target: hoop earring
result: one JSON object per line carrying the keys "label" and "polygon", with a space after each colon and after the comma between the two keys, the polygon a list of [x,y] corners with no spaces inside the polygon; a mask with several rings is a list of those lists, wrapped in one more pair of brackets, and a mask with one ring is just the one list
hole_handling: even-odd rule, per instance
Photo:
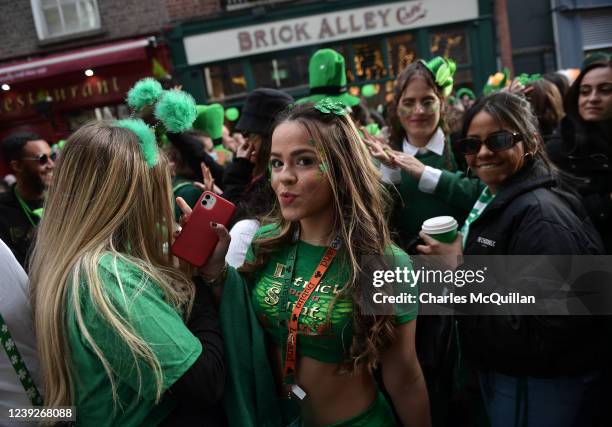
{"label": "hoop earring", "polygon": [[468,166],[466,170],[466,176],[467,178],[471,178],[472,177],[471,172],[472,172],[470,167]]}

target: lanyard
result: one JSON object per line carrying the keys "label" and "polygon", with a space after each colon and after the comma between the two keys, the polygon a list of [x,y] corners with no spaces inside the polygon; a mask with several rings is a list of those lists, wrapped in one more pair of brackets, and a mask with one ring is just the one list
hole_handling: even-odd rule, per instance
{"label": "lanyard", "polygon": [[42,216],[43,212],[42,208],[32,210],[18,193],[15,186],[14,189],[14,194],[27,218],[33,227],[36,227],[36,224],[32,218],[32,216],[38,217],[39,221]]}
{"label": "lanyard", "polygon": [[477,220],[486,208],[495,197],[495,195],[490,193],[488,187],[485,187],[482,192],[474,206],[465,221],[465,222],[460,231],[461,231],[463,237],[462,246],[464,249],[467,242],[467,238],[470,230],[471,224]]}
{"label": "lanyard", "polygon": [[14,341],[2,316],[0,314],[0,343],[4,349],[8,358],[33,406],[43,406],[43,400],[35,385],[22,357],[18,350],[15,342]]}
{"label": "lanyard", "polygon": [[[296,365],[297,353],[297,343],[299,320],[300,315],[306,303],[319,284],[335,257],[337,252],[341,245],[340,237],[336,237],[326,251],[311,277],[300,294],[290,316],[287,329],[285,361],[284,366],[284,383],[290,385],[295,384]],[[290,250],[288,255],[284,277],[284,281],[280,299],[281,303],[281,310],[284,310],[287,306],[296,259],[298,245],[294,244]],[[281,328],[281,332],[284,336],[285,331]]]}

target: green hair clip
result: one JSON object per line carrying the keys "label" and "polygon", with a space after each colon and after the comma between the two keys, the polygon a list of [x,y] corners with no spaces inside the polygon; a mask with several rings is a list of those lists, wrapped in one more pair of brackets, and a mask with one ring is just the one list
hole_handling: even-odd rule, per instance
{"label": "green hair clip", "polygon": [[177,133],[183,132],[191,128],[197,116],[196,104],[194,98],[187,93],[179,90],[169,90],[164,92],[156,103],[154,113],[156,118],[162,122],[168,131]]}
{"label": "green hair clip", "polygon": [[154,132],[142,119],[124,119],[114,122],[114,126],[124,128],[129,130],[136,134],[139,140],[145,162],[146,162],[149,168],[154,167],[158,161],[158,149]]}
{"label": "green hair clip", "polygon": [[149,77],[140,80],[128,91],[127,100],[128,105],[136,111],[139,111],[146,106],[152,106],[160,98],[163,92],[163,89],[160,83],[154,79]]}
{"label": "green hair clip", "polygon": [[515,78],[524,86],[528,86],[527,85],[536,81],[541,80],[542,77],[541,74],[532,74],[530,75],[526,73],[523,73]]}
{"label": "green hair clip", "polygon": [[451,94],[453,87],[453,77],[456,71],[456,64],[454,60],[439,56],[427,61],[421,60],[421,63],[433,74],[436,85],[441,89],[443,95],[446,97]]}
{"label": "green hair clip", "polygon": [[331,98],[327,97],[317,102],[314,106],[314,108],[321,112],[325,114],[335,114],[341,116],[345,115],[347,113],[347,109],[344,103],[339,100],[335,100]]}

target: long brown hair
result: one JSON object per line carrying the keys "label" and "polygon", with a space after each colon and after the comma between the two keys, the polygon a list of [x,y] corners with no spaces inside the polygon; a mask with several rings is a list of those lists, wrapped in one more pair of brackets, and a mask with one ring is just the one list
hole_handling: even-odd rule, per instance
{"label": "long brown hair", "polygon": [[[296,123],[304,128],[314,142],[322,161],[328,165],[328,176],[332,191],[335,211],[333,227],[339,234],[343,242],[343,251],[346,255],[345,259],[349,267],[349,281],[344,289],[350,293],[355,308],[353,314],[354,337],[342,366],[346,371],[353,371],[359,363],[365,361],[370,369],[375,366],[382,351],[388,347],[394,336],[393,320],[391,316],[379,315],[366,315],[359,309],[365,306],[365,296],[368,291],[358,279],[362,257],[370,255],[383,255],[392,243],[387,223],[387,214],[390,203],[390,198],[380,179],[380,173],[373,164],[353,122],[348,115],[324,114],[315,109],[312,104],[304,104],[295,107],[280,119],[279,123]],[[256,272],[265,265],[270,254],[291,243],[299,228],[299,222],[291,222],[284,219],[277,203],[271,214],[265,221],[278,224],[279,234],[272,237],[259,238],[253,242],[255,262],[243,265],[242,272]]]}
{"label": "long brown hair", "polygon": [[154,373],[158,401],[162,396],[163,374],[160,364],[150,344],[134,330],[129,321],[117,311],[100,276],[99,264],[103,255],[113,262],[127,262],[143,272],[142,287],[158,287],[178,313],[187,313],[193,301],[194,288],[187,276],[174,267],[173,259],[167,250],[173,231],[173,216],[169,170],[167,160],[161,152],[157,166],[149,168],[145,162],[137,135],[129,130],[102,123],[92,123],[84,126],[68,138],[58,161],[45,205],[45,214],[39,226],[30,269],[30,274],[38,349],[44,381],[46,406],[68,406],[74,404],[74,384],[68,337],[68,311],[72,309],[80,333],[102,363],[111,384],[113,401],[117,403],[116,380],[107,357],[90,334],[80,302],[84,298],[90,298],[100,314],[129,349],[140,377],[139,364],[146,363]]}

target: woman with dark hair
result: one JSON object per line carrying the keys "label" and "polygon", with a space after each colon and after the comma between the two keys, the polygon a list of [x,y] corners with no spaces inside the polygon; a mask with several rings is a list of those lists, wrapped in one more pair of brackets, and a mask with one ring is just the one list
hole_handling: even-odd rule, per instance
{"label": "woman with dark hair", "polygon": [[583,198],[585,206],[603,239],[607,253],[612,253],[612,60],[591,63],[583,69],[569,91],[565,101],[565,110],[567,115],[561,123],[561,139],[548,147],[550,158],[563,170],[583,179],[578,188]]}
{"label": "woman with dark hair", "polygon": [[[507,93],[495,93],[479,100],[466,114],[460,145],[468,165],[480,179],[473,181],[474,191],[480,195],[454,243],[443,244],[422,233],[425,244],[417,248],[424,255],[447,255],[448,267],[455,269],[462,255],[595,255],[603,253],[602,243],[578,197],[568,190],[547,157],[537,130],[538,122],[525,98]],[[573,426],[594,425],[601,389],[601,372],[604,366],[607,339],[602,322],[591,317],[549,316],[524,316],[497,312],[498,315],[458,317],[461,348],[464,359],[477,368],[483,396],[492,426],[522,425],[537,426]],[[517,257],[505,257],[504,261],[506,269],[500,281],[511,281],[514,289],[536,289],[544,283],[550,286],[563,285],[559,275],[550,275],[538,263],[540,258],[533,256],[527,264],[514,261]],[[552,257],[547,257],[547,262],[556,262]]]}
{"label": "woman with dark hair", "polygon": [[525,91],[526,96],[530,103],[539,123],[539,132],[543,139],[546,145],[553,139],[558,138],[559,132],[559,126],[564,114],[562,97],[557,87],[551,82],[545,79],[538,79],[527,84]]}

